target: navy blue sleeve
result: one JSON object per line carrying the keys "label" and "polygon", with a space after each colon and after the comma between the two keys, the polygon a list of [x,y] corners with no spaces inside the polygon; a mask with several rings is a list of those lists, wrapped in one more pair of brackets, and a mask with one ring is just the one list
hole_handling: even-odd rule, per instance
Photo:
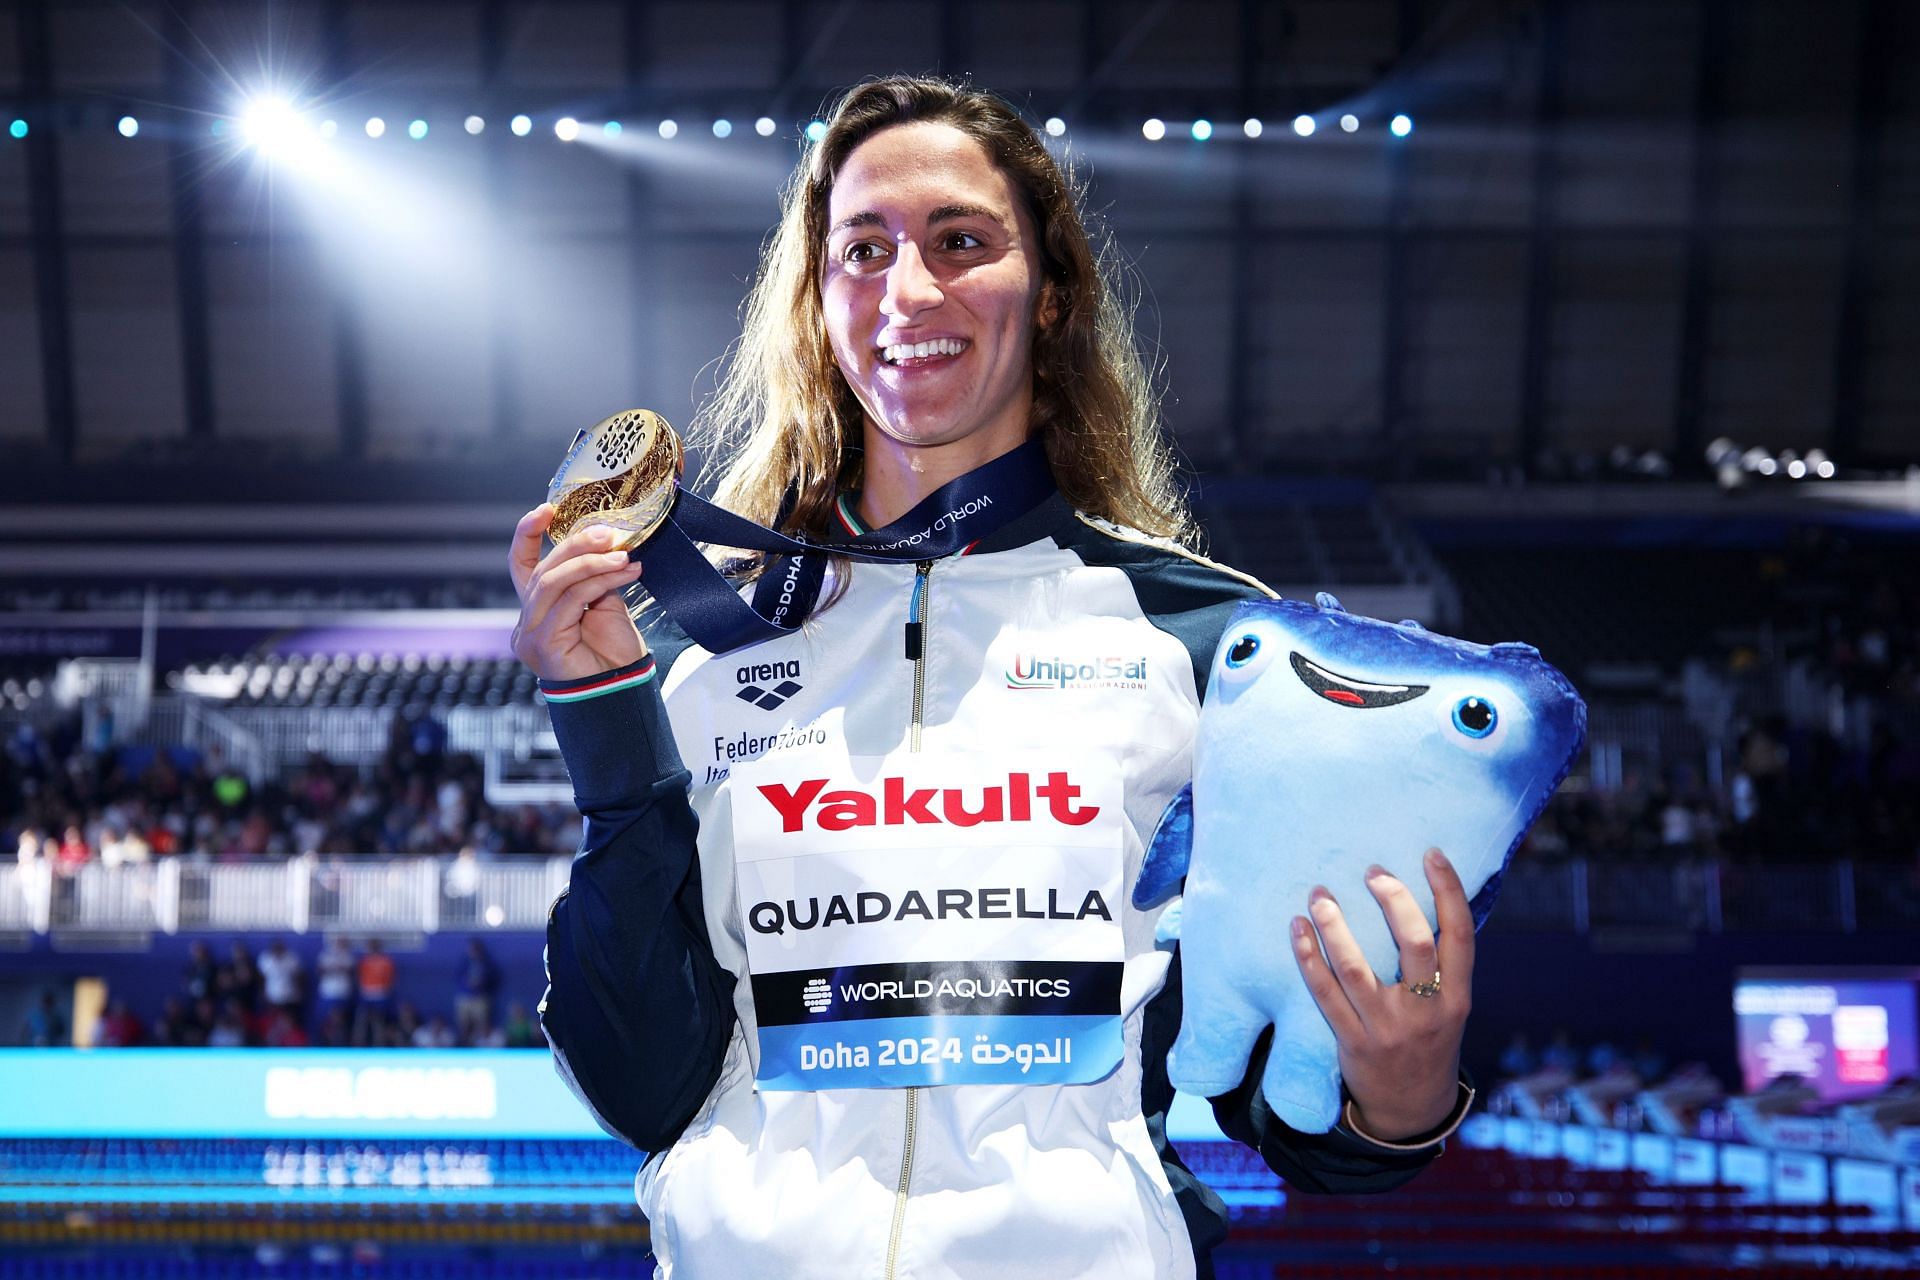
{"label": "navy blue sleeve", "polygon": [[561,1075],[606,1131],[644,1151],[670,1147],[708,1096],[719,1074],[733,1027],[732,976],[715,959],[706,926],[687,772],[680,761],[649,659],[631,667],[570,684],[544,684],[556,737],[568,768],[586,831],[566,889],[551,911],[547,933],[548,988],[539,1014]]}

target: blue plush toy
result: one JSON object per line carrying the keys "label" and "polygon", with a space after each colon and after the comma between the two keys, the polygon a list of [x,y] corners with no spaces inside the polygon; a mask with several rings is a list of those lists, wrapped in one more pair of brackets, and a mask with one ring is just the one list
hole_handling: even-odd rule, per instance
{"label": "blue plush toy", "polygon": [[1324,1132],[1339,1118],[1336,1042],[1291,955],[1287,920],[1305,912],[1312,886],[1328,886],[1371,965],[1384,981],[1398,981],[1397,948],[1363,876],[1376,862],[1404,882],[1433,923],[1435,906],[1420,860],[1430,846],[1444,850],[1470,896],[1476,929],[1486,919],[1512,851],[1573,763],[1584,736],[1586,707],[1564,676],[1525,644],[1478,645],[1430,633],[1411,621],[1392,624],[1347,613],[1325,593],[1317,607],[1283,599],[1239,605],[1217,650],[1199,727],[1193,784],[1171,803],[1156,832],[1133,897],[1142,908],[1164,900],[1185,884],[1180,926],[1185,1016],[1168,1064],[1174,1086],[1196,1096],[1216,1096],[1240,1084],[1258,1035],[1271,1023],[1276,1035],[1261,1086],[1277,1117],[1299,1131]]}

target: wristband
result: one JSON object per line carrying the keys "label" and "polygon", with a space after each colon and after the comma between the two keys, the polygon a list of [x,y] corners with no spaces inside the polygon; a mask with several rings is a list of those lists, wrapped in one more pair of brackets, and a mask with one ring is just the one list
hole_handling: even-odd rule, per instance
{"label": "wristband", "polygon": [[1459,1095],[1454,1108],[1439,1126],[1410,1140],[1387,1141],[1369,1134],[1355,1122],[1352,1098],[1347,1099],[1342,1108],[1340,1126],[1354,1136],[1373,1145],[1394,1150],[1414,1151],[1435,1145],[1452,1135],[1465,1120],[1475,1096],[1475,1088],[1464,1080],[1457,1081]]}

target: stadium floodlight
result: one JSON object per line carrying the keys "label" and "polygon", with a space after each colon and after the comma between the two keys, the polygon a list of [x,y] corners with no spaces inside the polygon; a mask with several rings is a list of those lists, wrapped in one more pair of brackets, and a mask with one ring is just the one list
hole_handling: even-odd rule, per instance
{"label": "stadium floodlight", "polygon": [[415,119],[409,124],[408,131],[409,137],[416,141],[424,140],[429,132],[429,127],[426,121],[422,119]]}
{"label": "stadium floodlight", "polygon": [[1150,118],[1142,124],[1142,133],[1144,138],[1149,141],[1159,141],[1165,137],[1166,129],[1165,123],[1157,118]]}
{"label": "stadium floodlight", "polygon": [[662,139],[670,140],[677,136],[679,129],[676,121],[672,119],[663,119],[658,126],[658,134]]}
{"label": "stadium floodlight", "polygon": [[824,121],[815,118],[806,126],[805,135],[810,142],[817,143],[823,139],[828,129]]}
{"label": "stadium floodlight", "polygon": [[532,131],[532,122],[529,116],[521,114],[513,117],[510,123],[510,130],[516,137],[525,137]]}
{"label": "stadium floodlight", "polygon": [[561,117],[554,125],[554,132],[559,141],[571,143],[578,138],[580,129],[578,121],[574,117]]}
{"label": "stadium floodlight", "polygon": [[1213,131],[1213,125],[1207,119],[1200,119],[1193,122],[1190,127],[1190,136],[1197,141],[1205,141],[1211,138]]}
{"label": "stadium floodlight", "polygon": [[337,136],[339,126],[336,120],[326,119],[319,125],[318,133],[321,138],[330,140]]}
{"label": "stadium floodlight", "polygon": [[721,118],[715,120],[712,125],[712,132],[714,137],[724,139],[731,135],[733,127],[729,119]]}
{"label": "stadium floodlight", "polygon": [[1313,116],[1306,114],[1299,114],[1292,122],[1293,131],[1299,136],[1304,138],[1312,135],[1318,125]]}
{"label": "stadium floodlight", "polygon": [[122,137],[133,138],[137,136],[140,127],[138,120],[134,117],[129,115],[121,117],[117,123],[117,131]]}
{"label": "stadium floodlight", "polygon": [[776,127],[775,121],[769,117],[762,116],[755,121],[755,132],[762,137],[769,137],[774,134]]}
{"label": "stadium floodlight", "polygon": [[379,139],[384,135],[386,128],[384,120],[378,116],[367,119],[365,126],[366,135],[373,139]]}
{"label": "stadium floodlight", "polygon": [[1413,130],[1414,124],[1410,117],[1404,114],[1396,114],[1391,120],[1389,128],[1393,135],[1399,138],[1406,138]]}
{"label": "stadium floodlight", "polygon": [[480,115],[469,115],[464,122],[465,131],[472,136],[479,136],[485,129],[485,120]]}
{"label": "stadium floodlight", "polygon": [[1057,138],[1063,136],[1066,131],[1066,122],[1058,116],[1047,118],[1044,125],[1045,131],[1049,136]]}
{"label": "stadium floodlight", "polygon": [[25,119],[15,118],[9,124],[9,135],[15,139],[23,139],[28,135],[29,129],[28,123]]}
{"label": "stadium floodlight", "polygon": [[1244,136],[1250,139],[1256,139],[1262,136],[1264,129],[1263,121],[1258,118],[1250,117],[1243,122],[1242,129]]}
{"label": "stadium floodlight", "polygon": [[277,97],[258,97],[247,102],[241,113],[239,122],[241,138],[249,145],[269,155],[297,141],[304,128],[304,123],[287,100]]}
{"label": "stadium floodlight", "polygon": [[1341,128],[1344,132],[1351,133],[1357,132],[1360,126],[1360,121],[1356,115],[1349,113],[1341,116],[1339,123]]}

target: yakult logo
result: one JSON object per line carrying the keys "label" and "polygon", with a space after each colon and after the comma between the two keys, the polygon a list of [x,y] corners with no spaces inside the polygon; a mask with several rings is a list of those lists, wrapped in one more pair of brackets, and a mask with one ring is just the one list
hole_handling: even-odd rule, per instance
{"label": "yakult logo", "polygon": [[776,783],[756,788],[779,815],[782,833],[798,833],[811,821],[821,831],[842,831],[862,827],[944,824],[963,828],[1001,822],[1025,823],[1034,821],[1035,799],[1045,802],[1046,817],[1065,826],[1082,827],[1099,815],[1100,805],[1075,805],[1082,792],[1065,771],[1053,771],[1037,784],[1029,773],[1009,773],[1004,784],[984,784],[969,794],[969,789],[932,787],[908,789],[904,777],[882,777],[878,795],[869,789],[844,788],[828,791],[828,778],[809,779],[791,787]]}

